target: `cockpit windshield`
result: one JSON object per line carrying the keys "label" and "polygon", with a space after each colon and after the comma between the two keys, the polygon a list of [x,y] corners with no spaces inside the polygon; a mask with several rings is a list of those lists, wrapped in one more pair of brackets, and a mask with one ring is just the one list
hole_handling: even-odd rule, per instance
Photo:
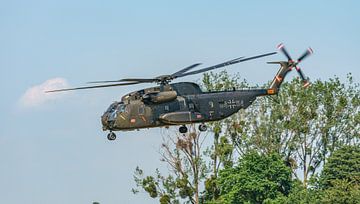
{"label": "cockpit windshield", "polygon": [[109,107],[106,112],[113,112],[116,108],[119,103],[117,102],[113,102],[115,103],[112,103]]}
{"label": "cockpit windshield", "polygon": [[125,105],[120,103],[119,105],[118,103],[117,110],[115,111],[120,112],[125,112]]}
{"label": "cockpit windshield", "polygon": [[121,102],[113,102],[115,103],[111,104],[107,110],[107,112],[112,113],[121,113],[126,111],[126,107],[125,104],[124,104]]}

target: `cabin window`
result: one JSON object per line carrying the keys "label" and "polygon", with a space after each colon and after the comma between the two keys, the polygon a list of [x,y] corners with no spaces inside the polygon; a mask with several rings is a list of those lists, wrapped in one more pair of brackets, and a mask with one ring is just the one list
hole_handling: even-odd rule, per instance
{"label": "cabin window", "polygon": [[210,101],[209,103],[209,107],[212,108],[214,108],[214,104],[213,101]]}
{"label": "cabin window", "polygon": [[169,111],[169,106],[167,105],[165,105],[164,108],[165,111]]}
{"label": "cabin window", "polygon": [[182,98],[180,98],[178,99],[179,103],[180,110],[182,110],[186,108],[185,100]]}

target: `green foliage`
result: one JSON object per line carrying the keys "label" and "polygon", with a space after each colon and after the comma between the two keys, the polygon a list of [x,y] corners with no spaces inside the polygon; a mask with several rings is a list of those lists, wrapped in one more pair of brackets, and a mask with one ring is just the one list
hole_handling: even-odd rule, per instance
{"label": "green foliage", "polygon": [[346,179],[341,180],[339,179],[335,179],[330,181],[330,187],[326,189],[323,191],[323,195],[321,201],[321,203],[328,204],[336,203],[349,204],[359,204],[360,202],[360,189],[359,180],[355,181],[355,180],[350,181]]}
{"label": "green foliage", "polygon": [[[219,190],[217,185],[215,181],[217,177],[219,169],[222,167],[231,167],[233,164],[233,158],[234,146],[226,135],[221,135],[226,124],[232,120],[232,117],[219,121],[209,123],[210,128],[214,134],[213,145],[209,148],[207,150],[205,155],[209,156],[210,160],[209,169],[212,169],[212,174],[206,179],[205,184],[205,191],[203,194],[203,199],[208,200],[213,200],[218,198],[219,194]],[[246,80],[240,82],[240,78],[238,75],[234,76],[228,75],[226,71],[223,71],[219,73],[204,73],[202,81],[202,86],[205,91],[220,91],[236,89],[248,87]]]}
{"label": "green foliage", "polygon": [[209,72],[211,73],[206,73],[203,75],[202,82],[202,86],[205,90],[206,91],[219,91],[230,90],[234,88],[236,88],[236,89],[249,87],[248,82],[247,84],[246,80],[240,81],[240,75],[230,76],[226,71],[222,71],[218,73]]}
{"label": "green foliage", "polygon": [[290,193],[287,197],[282,197],[269,203],[282,203],[286,204],[299,203],[327,203],[325,204],[340,203],[350,204],[360,203],[360,190],[358,173],[359,173],[359,147],[357,146],[344,146],[337,150],[329,157],[327,162],[323,169],[320,179],[313,179],[312,185],[315,188],[306,188],[295,181]]}
{"label": "green foliage", "polygon": [[293,180],[290,192],[287,196],[280,196],[275,199],[268,199],[264,201],[264,203],[271,204],[276,204],[280,203],[285,204],[316,204],[321,203],[321,197],[322,193],[320,190],[311,188],[306,188],[303,186],[302,182],[298,180]]}
{"label": "green foliage", "polygon": [[[308,89],[303,89],[300,80],[296,79],[284,83],[278,95],[258,98],[251,106],[228,118],[220,121],[210,123],[210,129],[214,135],[212,144],[208,146],[204,154],[200,147],[199,137],[191,133],[185,138],[179,137],[173,141],[176,147],[164,146],[163,160],[169,165],[172,173],[165,177],[158,172],[153,176],[145,176],[141,169],[137,168],[135,172],[135,179],[138,188],[142,189],[154,198],[159,198],[160,203],[206,203],[211,204],[232,203],[360,203],[359,196],[360,161],[359,157],[360,131],[360,95],[359,84],[354,83],[351,74],[344,84],[337,77],[326,81],[315,80]],[[217,74],[211,73],[205,73],[202,82],[203,89],[207,91],[219,91],[223,90],[247,88],[249,84],[245,81],[241,81],[239,76],[231,76],[224,71]],[[204,180],[204,191],[199,199],[200,186]],[[291,179],[291,170],[295,178]],[[132,189],[136,194],[139,189]],[[239,161],[234,165],[238,157]]]}
{"label": "green foliage", "polygon": [[[325,158],[339,147],[345,144],[350,144],[359,143],[360,122],[359,124],[360,107],[359,103],[360,97],[359,85],[352,82],[351,74],[349,75],[347,85],[341,83],[338,78],[332,79],[324,82],[319,80],[313,82],[311,86],[306,89],[303,89],[299,80],[295,79],[288,83],[284,83],[278,95],[273,97],[265,97],[259,98],[250,107],[236,115],[227,125],[226,134],[229,135],[237,151],[241,154],[243,154],[250,150],[254,150],[268,154],[274,152],[280,153],[288,161],[288,165],[292,167],[295,177],[304,179],[304,185],[307,185],[308,180],[325,162]],[[300,171],[295,171],[300,168],[302,171],[302,176],[298,176]]]}
{"label": "green foliage", "polygon": [[217,176],[213,175],[211,175],[207,180],[206,178],[205,185],[205,190],[202,197],[203,203],[204,201],[217,200],[220,195],[220,191],[219,187],[217,183]]}
{"label": "green foliage", "polygon": [[290,192],[291,180],[291,170],[286,166],[281,158],[278,154],[264,155],[254,152],[250,152],[246,154],[239,160],[239,164],[235,167],[221,170],[218,179],[218,184],[220,187],[220,196],[217,202],[226,203],[261,203],[267,199],[274,199],[282,195],[286,195]]}
{"label": "green foliage", "polygon": [[169,195],[165,194],[161,196],[160,199],[160,204],[170,204],[171,203],[171,199]]}
{"label": "green foliage", "polygon": [[[337,150],[328,158],[327,162],[324,167],[320,178],[321,188],[325,189],[327,188],[334,187],[333,183],[335,182],[334,180],[346,181],[354,184],[355,185],[360,185],[360,146],[343,146]],[[340,182],[344,187],[344,183]],[[335,183],[339,183],[338,181]]]}
{"label": "green foliage", "polygon": [[[176,204],[181,202],[176,198],[177,183],[170,174],[168,177],[163,177],[157,169],[156,172],[155,176],[144,176],[144,172],[138,166],[135,171],[134,179],[136,183],[137,188],[140,188],[147,192],[151,198],[155,198],[159,197],[159,200],[161,204],[170,203]],[[132,192],[135,194],[139,192],[139,190],[137,189],[132,189]]]}

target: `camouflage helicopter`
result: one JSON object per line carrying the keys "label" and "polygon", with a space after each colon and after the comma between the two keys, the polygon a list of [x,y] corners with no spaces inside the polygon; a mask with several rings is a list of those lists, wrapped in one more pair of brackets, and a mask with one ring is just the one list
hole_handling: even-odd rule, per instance
{"label": "camouflage helicopter", "polygon": [[119,131],[136,130],[144,128],[161,127],[167,127],[173,125],[179,125],[179,133],[186,133],[188,130],[185,124],[200,123],[198,127],[199,131],[207,131],[206,122],[221,120],[251,105],[258,96],[265,96],[277,94],[284,79],[291,70],[295,68],[303,82],[305,87],[309,85],[309,81],[305,77],[298,65],[303,59],[313,53],[312,49],[310,48],[294,62],[282,44],[281,43],[277,48],[287,57],[287,61],[267,62],[270,64],[279,64],[280,67],[269,88],[265,89],[251,89],[241,90],[221,91],[204,92],[200,89],[199,85],[191,82],[169,83],[173,80],[182,77],[201,73],[246,61],[275,54],[278,52],[273,52],[246,58],[242,57],[231,60],[212,66],[193,71],[189,71],[201,64],[196,63],[170,75],[164,75],[153,78],[127,78],[118,80],[106,81],[95,81],[87,83],[102,83],[102,85],[88,86],[74,88],[51,90],[46,92],[54,92],[121,86],[131,85],[143,83],[156,83],[160,86],[151,87],[129,93],[122,97],[121,101],[113,102],[101,117],[101,122],[103,126],[103,131],[109,131],[107,138],[114,141],[116,138],[114,131]]}

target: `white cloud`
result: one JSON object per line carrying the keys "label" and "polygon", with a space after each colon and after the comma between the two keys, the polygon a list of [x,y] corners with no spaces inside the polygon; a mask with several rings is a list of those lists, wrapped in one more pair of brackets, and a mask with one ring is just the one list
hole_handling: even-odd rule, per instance
{"label": "white cloud", "polygon": [[30,87],[23,95],[19,101],[20,106],[25,107],[35,107],[57,99],[65,95],[64,93],[45,93],[45,91],[47,91],[57,89],[68,88],[69,86],[65,78],[53,78],[46,81],[41,84]]}

